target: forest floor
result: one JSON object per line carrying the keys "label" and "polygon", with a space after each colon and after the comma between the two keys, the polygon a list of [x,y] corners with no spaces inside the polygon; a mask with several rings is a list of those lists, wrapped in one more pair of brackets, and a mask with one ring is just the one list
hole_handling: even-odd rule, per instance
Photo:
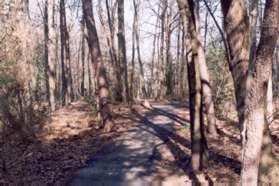
{"label": "forest floor", "polygon": [[[153,108],[149,109],[139,106],[134,107],[129,113],[121,116],[132,121],[127,124],[123,134],[113,139],[98,152],[95,157],[88,162],[88,166],[78,171],[69,183],[69,185],[105,185],[183,185],[187,182],[190,184],[191,177],[190,160],[190,139],[189,110],[184,106],[175,102],[170,102],[166,103],[152,103]],[[235,125],[233,124],[227,127],[225,131],[219,131],[220,135],[218,139],[210,137],[209,145],[210,149],[209,151],[210,159],[205,179],[209,179],[213,182],[230,182],[239,180],[240,166],[239,158],[240,146],[240,141],[238,131]],[[218,128],[222,128],[222,121]]]}
{"label": "forest floor", "polygon": [[[114,129],[109,133],[105,133],[97,127],[97,122],[90,106],[85,102],[79,101],[57,111],[35,127],[36,135],[36,140],[32,142],[26,142],[18,140],[16,134],[10,134],[1,145],[2,165],[0,165],[0,183],[12,183],[16,182],[33,183],[57,183],[71,185],[121,185],[145,185],[150,182],[154,185],[183,185],[191,180],[190,157],[190,138],[189,111],[186,106],[175,102],[151,102],[153,107],[148,109],[138,104],[131,109],[124,105],[113,105]],[[227,120],[218,122],[219,137],[208,136],[209,156],[210,161],[205,171],[205,178],[213,182],[238,182],[240,172],[240,136],[236,121]]]}

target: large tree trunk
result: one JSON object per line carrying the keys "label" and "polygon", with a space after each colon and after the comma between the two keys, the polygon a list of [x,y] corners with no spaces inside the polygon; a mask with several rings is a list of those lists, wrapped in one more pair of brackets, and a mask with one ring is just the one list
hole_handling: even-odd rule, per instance
{"label": "large tree trunk", "polygon": [[126,49],[125,30],[124,11],[124,0],[118,0],[118,43],[118,60],[120,64],[120,69],[122,88],[123,86],[122,93],[122,101],[126,102],[131,100],[130,99],[129,94],[128,77],[127,64]]}
{"label": "large tree trunk", "polygon": [[[264,130],[266,123],[265,117],[267,88],[269,79],[272,71],[272,63],[273,55],[276,44],[278,38],[279,26],[279,1],[275,0],[266,0],[265,11],[261,33],[261,38],[256,53],[255,64],[250,64],[251,69],[250,70],[247,82],[247,94],[245,102],[245,117],[243,125],[243,138],[242,161],[241,181],[242,185],[257,185],[258,180],[259,166],[261,151]],[[267,164],[264,168],[268,168]]]}
{"label": "large tree trunk", "polygon": [[55,109],[55,91],[56,87],[55,80],[55,37],[56,39],[55,32],[54,16],[55,12],[55,0],[46,0],[45,3],[45,53],[46,58],[45,56],[46,63],[45,61],[46,66],[47,80],[48,82],[46,83],[47,87],[48,94],[48,98],[50,109],[53,112]]}
{"label": "large tree trunk", "polygon": [[203,129],[202,103],[202,89],[200,73],[198,51],[198,46],[200,45],[197,34],[196,19],[195,21],[196,15],[195,4],[193,0],[183,1],[185,0],[177,0],[183,22],[184,27],[185,31],[188,27],[191,39],[192,59],[188,61],[187,68],[188,66],[188,76],[189,90],[190,112],[191,134],[191,144],[192,156],[191,163],[194,173],[198,173],[203,167],[205,162],[204,162],[206,155],[206,142]]}
{"label": "large tree trunk", "polygon": [[243,123],[244,115],[245,96],[247,73],[248,73],[249,53],[250,46],[249,43],[249,32],[247,32],[249,29],[249,23],[246,9],[245,5],[244,0],[221,0],[222,11],[224,16],[224,27],[227,41],[228,45],[229,55],[229,66],[234,82],[237,107],[239,118],[239,124]]}
{"label": "large tree trunk", "polygon": [[93,14],[92,5],[92,1],[90,0],[82,0],[82,4],[84,16],[87,28],[88,36],[88,46],[92,64],[94,66],[95,74],[96,86],[97,84],[96,90],[98,97],[97,101],[98,105],[98,107],[101,117],[101,122],[103,128],[104,126],[106,131],[110,131],[112,126],[111,115],[109,105],[109,92],[108,83],[106,75],[106,71],[103,62],[97,31]]}

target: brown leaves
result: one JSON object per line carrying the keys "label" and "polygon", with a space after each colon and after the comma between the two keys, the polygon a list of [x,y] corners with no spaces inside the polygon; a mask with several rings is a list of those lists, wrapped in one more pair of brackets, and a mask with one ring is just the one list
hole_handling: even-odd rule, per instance
{"label": "brown leaves", "polygon": [[78,168],[85,166],[87,161],[96,153],[109,138],[106,136],[100,136],[101,131],[96,130],[95,127],[97,124],[94,119],[89,117],[91,111],[86,103],[82,102],[78,102],[66,108],[61,109],[52,115],[46,122],[41,124],[34,129],[37,134],[37,139],[28,144],[15,135],[11,135],[0,145],[2,150],[1,159],[4,160],[7,171],[0,170],[0,182],[15,183],[21,182],[28,183],[65,183]]}

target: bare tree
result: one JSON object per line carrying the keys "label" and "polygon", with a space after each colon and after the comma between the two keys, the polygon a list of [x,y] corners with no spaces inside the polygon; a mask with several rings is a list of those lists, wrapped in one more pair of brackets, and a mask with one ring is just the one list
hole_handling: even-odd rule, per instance
{"label": "bare tree", "polygon": [[164,74],[165,70],[164,65],[165,67],[165,57],[164,59],[165,51],[165,37],[166,31],[165,33],[166,21],[166,17],[168,5],[168,0],[163,0],[162,3],[162,8],[160,16],[161,21],[161,25],[160,42],[159,57],[157,69],[158,78],[157,87],[158,91],[157,92],[156,98],[162,99],[164,95],[165,91],[165,78]]}
{"label": "bare tree", "polygon": [[144,70],[143,63],[141,57],[140,44],[139,27],[139,18],[138,14],[139,8],[140,5],[139,0],[133,0],[134,10],[134,29],[133,31],[135,35],[136,46],[137,56],[139,64],[140,72],[140,76],[141,90],[144,98],[145,100],[147,96],[147,92],[145,87],[145,83]]}
{"label": "bare tree", "polygon": [[82,4],[85,22],[86,24],[88,35],[88,46],[92,64],[94,66],[95,74],[96,86],[97,84],[96,91],[98,96],[97,100],[98,104],[98,108],[101,116],[101,123],[104,128],[105,126],[105,131],[110,131],[112,126],[111,115],[109,105],[109,90],[108,83],[106,75],[106,69],[105,69],[103,61],[100,47],[99,42],[99,40],[95,23],[95,20],[93,15],[92,4],[91,0],[82,0]]}
{"label": "bare tree", "polygon": [[55,37],[56,39],[55,32],[55,25],[54,21],[55,7],[55,0],[46,0],[45,3],[45,31],[45,54],[46,76],[47,83],[45,84],[47,85],[48,99],[51,111],[54,111],[56,102],[55,97],[56,84],[55,83]]}
{"label": "bare tree", "polygon": [[61,53],[60,51],[61,57],[61,68],[62,74],[61,72],[62,86],[62,95],[61,93],[62,99],[62,105],[66,105],[71,101],[73,100],[73,91],[71,67],[70,53],[70,49],[69,32],[68,34],[66,15],[65,4],[64,0],[60,0],[60,33],[61,49]]}
{"label": "bare tree", "polygon": [[126,49],[125,30],[124,10],[124,0],[118,0],[118,43],[118,59],[120,66],[121,81],[123,89],[122,90],[122,100],[125,102],[130,101],[129,91],[128,80],[127,62]]}
{"label": "bare tree", "polygon": [[216,126],[216,121],[214,105],[212,94],[211,84],[208,70],[206,62],[206,57],[205,53],[204,48],[202,45],[202,38],[200,32],[199,13],[199,4],[198,0],[196,1],[197,7],[196,5],[197,11],[197,17],[195,21],[196,23],[196,27],[197,39],[199,40],[198,51],[199,65],[201,77],[203,96],[203,103],[205,107],[206,117],[207,115],[208,128],[208,132],[216,137],[217,133]]}
{"label": "bare tree", "polygon": [[84,17],[82,17],[81,24],[81,59],[82,67],[81,84],[81,95],[84,96],[85,96],[85,22]]}
{"label": "bare tree", "polygon": [[200,72],[198,52],[199,45],[200,45],[197,33],[197,27],[196,22],[197,14],[194,0],[183,1],[185,0],[177,0],[181,16],[185,30],[188,28],[190,35],[192,54],[192,59],[188,61],[187,67],[188,69],[189,96],[190,106],[190,112],[191,134],[191,147],[192,153],[191,162],[192,168],[195,173],[199,172],[205,164],[204,159],[205,161],[207,149],[206,140],[204,134],[203,120],[202,103],[202,89]]}

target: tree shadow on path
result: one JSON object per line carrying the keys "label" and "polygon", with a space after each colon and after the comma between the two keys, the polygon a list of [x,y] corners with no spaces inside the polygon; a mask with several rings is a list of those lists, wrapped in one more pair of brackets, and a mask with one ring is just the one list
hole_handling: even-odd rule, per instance
{"label": "tree shadow on path", "polygon": [[[131,112],[139,119],[139,123],[141,123],[149,128],[151,128],[155,131],[155,135],[165,141],[168,147],[171,151],[175,158],[177,165],[192,179],[192,173],[190,165],[190,158],[191,160],[190,154],[186,154],[180,147],[179,144],[191,150],[191,142],[187,139],[176,134],[173,124],[169,125],[158,125],[150,121],[154,117],[159,115],[163,115],[181,124],[184,125],[189,122],[189,121],[176,115],[176,114],[168,112],[161,109],[155,108],[150,110],[142,115],[138,112],[134,110]],[[209,156],[210,160],[217,164],[221,164],[221,165],[229,168],[235,173],[239,175],[240,173],[240,169],[241,165],[239,161],[221,154],[217,153],[211,148],[209,151]],[[183,119],[183,123],[178,122],[182,120]],[[161,126],[167,126],[166,127]]]}

